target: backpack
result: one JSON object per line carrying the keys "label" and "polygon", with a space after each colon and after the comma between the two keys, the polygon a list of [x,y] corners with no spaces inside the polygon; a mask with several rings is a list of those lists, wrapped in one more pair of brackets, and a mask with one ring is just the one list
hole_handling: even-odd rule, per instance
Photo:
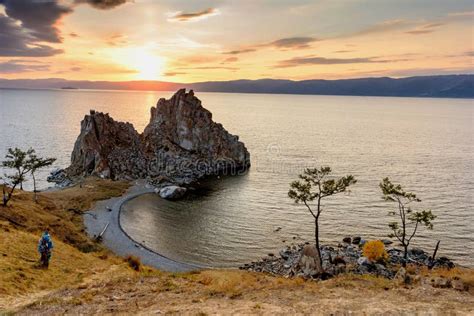
{"label": "backpack", "polygon": [[40,252],[47,252],[49,251],[49,247],[48,242],[46,239],[47,238],[42,238],[40,248]]}

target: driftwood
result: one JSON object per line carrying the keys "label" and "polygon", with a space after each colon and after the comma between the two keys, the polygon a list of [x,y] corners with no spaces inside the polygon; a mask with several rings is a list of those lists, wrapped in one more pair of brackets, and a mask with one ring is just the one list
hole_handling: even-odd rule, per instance
{"label": "driftwood", "polygon": [[89,215],[93,217],[95,219],[97,219],[97,216],[95,214],[91,214],[91,213],[86,212],[82,214],[87,215]]}
{"label": "driftwood", "polygon": [[101,242],[103,238],[103,236],[108,227],[110,223],[107,223],[104,227],[103,229],[98,236],[97,235],[95,239],[97,242]]}
{"label": "driftwood", "polygon": [[71,211],[78,215],[82,215],[83,213],[80,209],[74,208],[68,208],[67,211]]}
{"label": "driftwood", "polygon": [[430,262],[428,268],[431,269],[433,268],[435,262],[435,258],[439,247],[440,241],[438,241],[436,245],[435,249],[432,256],[430,258]]}

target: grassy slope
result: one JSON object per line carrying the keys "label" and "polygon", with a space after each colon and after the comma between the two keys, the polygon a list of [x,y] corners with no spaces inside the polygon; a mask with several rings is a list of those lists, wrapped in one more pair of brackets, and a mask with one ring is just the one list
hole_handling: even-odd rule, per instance
{"label": "grassy slope", "polygon": [[[301,279],[287,279],[261,274],[230,270],[213,270],[182,274],[165,273],[145,267],[139,272],[134,271],[125,263],[88,239],[83,232],[82,216],[67,209],[87,210],[95,201],[122,194],[129,184],[93,179],[87,179],[82,188],[76,187],[54,192],[46,192],[39,195],[40,204],[32,203],[32,193],[18,192],[8,208],[0,208],[0,312],[16,310],[27,313],[56,313],[127,312],[138,311],[144,314],[154,313],[158,311],[195,314],[200,313],[217,313],[226,314],[231,312],[250,313],[291,313],[340,312],[348,310],[373,312],[410,310],[446,313],[453,311],[474,312],[473,292],[435,289],[428,286],[416,286],[410,289],[398,287],[390,281],[379,278],[347,275],[323,282],[306,282]],[[55,248],[50,269],[44,270],[37,267],[36,245],[40,232],[46,226],[50,227],[55,243]],[[472,270],[437,271],[438,273],[460,276],[474,287],[474,274]],[[7,221],[2,216],[13,220],[23,226],[17,226]],[[95,252],[83,253],[91,250]]]}
{"label": "grassy slope", "polygon": [[[75,187],[60,191],[38,193],[39,204],[33,203],[33,194],[29,192],[17,191],[7,208],[0,207],[0,295],[15,295],[57,288],[65,285],[74,284],[82,281],[84,277],[97,271],[101,271],[116,263],[118,259],[99,259],[108,257],[100,247],[85,236],[81,212],[91,207],[94,202],[109,197],[121,195],[129,184],[121,182],[102,181],[95,179],[88,179],[82,187]],[[50,270],[37,269],[38,254],[36,248],[40,234],[45,227],[49,227],[55,245]],[[82,251],[96,250],[95,253],[87,254]],[[74,208],[77,212],[67,210]]]}

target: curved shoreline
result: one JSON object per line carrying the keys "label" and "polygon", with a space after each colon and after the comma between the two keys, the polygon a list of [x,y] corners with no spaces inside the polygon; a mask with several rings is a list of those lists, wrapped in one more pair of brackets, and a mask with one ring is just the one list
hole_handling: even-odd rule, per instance
{"label": "curved shoreline", "polygon": [[154,192],[154,188],[146,184],[136,182],[122,197],[113,198],[96,203],[93,209],[85,213],[84,222],[86,230],[89,236],[93,237],[99,235],[106,225],[110,223],[102,237],[102,243],[109,249],[116,254],[123,257],[130,255],[138,256],[143,264],[162,270],[172,272],[183,272],[207,268],[191,264],[175,261],[154,251],[141,243],[136,241],[129,235],[124,230],[120,222],[121,211],[124,203],[141,195]]}

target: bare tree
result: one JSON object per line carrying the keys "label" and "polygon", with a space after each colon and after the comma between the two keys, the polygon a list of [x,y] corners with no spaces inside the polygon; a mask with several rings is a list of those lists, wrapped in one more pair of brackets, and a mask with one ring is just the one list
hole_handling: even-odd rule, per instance
{"label": "bare tree", "polygon": [[[345,192],[349,186],[355,184],[357,181],[351,174],[337,179],[328,179],[328,177],[331,172],[331,168],[327,166],[319,168],[309,168],[305,170],[303,174],[299,175],[300,180],[295,181],[290,184],[290,189],[287,195],[298,204],[300,203],[304,204],[313,217],[315,225],[315,244],[319,262],[322,266],[322,259],[320,250],[319,235],[319,217],[323,210],[321,204],[322,199],[339,193]],[[313,202],[316,202],[315,205],[309,205]]]}
{"label": "bare tree", "polygon": [[[396,237],[402,245],[404,249],[404,259],[407,260],[408,256],[408,248],[413,238],[416,234],[420,223],[429,229],[433,229],[433,225],[432,222],[436,217],[431,210],[413,211],[410,204],[414,202],[422,202],[414,193],[404,191],[400,184],[393,184],[388,178],[384,178],[379,185],[383,194],[382,198],[386,201],[396,202],[398,207],[398,215],[400,219],[400,222],[390,222],[389,227],[393,232],[388,236],[392,238]],[[397,211],[390,211],[388,215],[397,216]]]}

